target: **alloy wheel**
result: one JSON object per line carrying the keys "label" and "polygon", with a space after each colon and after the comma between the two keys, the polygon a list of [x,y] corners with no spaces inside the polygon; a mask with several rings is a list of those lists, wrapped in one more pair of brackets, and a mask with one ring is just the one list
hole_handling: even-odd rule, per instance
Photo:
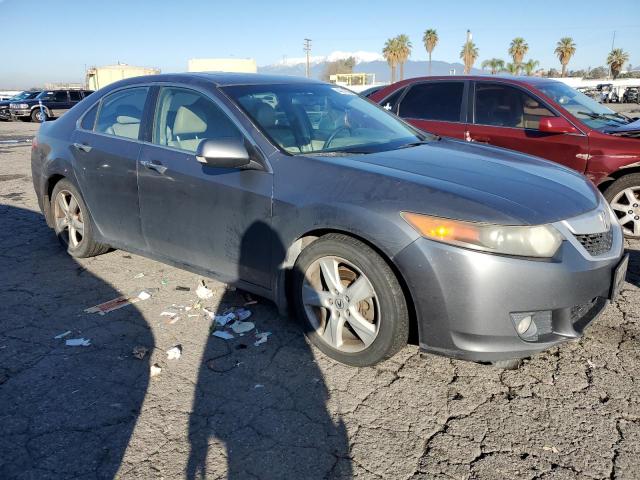
{"label": "alloy wheel", "polygon": [[612,200],[611,205],[623,229],[624,234],[628,236],[640,237],[640,186],[626,188],[619,192]]}
{"label": "alloy wheel", "polygon": [[369,347],[377,337],[381,321],[378,296],[366,275],[350,262],[338,256],[324,256],[312,263],[305,273],[305,278],[302,285],[302,300],[305,312],[312,326],[320,338],[331,347],[343,352],[353,353],[361,351]]}
{"label": "alloy wheel", "polygon": [[70,248],[76,249],[83,241],[85,228],[83,214],[79,204],[77,200],[73,194],[67,190],[60,190],[57,195],[54,204],[54,215],[56,231]]}

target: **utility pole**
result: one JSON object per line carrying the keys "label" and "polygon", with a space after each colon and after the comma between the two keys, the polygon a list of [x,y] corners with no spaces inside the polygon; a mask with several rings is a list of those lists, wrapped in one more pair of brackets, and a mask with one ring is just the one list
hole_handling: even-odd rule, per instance
{"label": "utility pole", "polygon": [[304,41],[304,45],[303,50],[305,51],[306,55],[306,77],[309,78],[310,76],[310,61],[311,43],[311,39],[305,37]]}
{"label": "utility pole", "polygon": [[[616,31],[613,32],[612,40],[612,44],[611,51],[613,51],[614,50],[615,40]],[[609,67],[609,77],[612,77],[612,69],[610,64]]]}

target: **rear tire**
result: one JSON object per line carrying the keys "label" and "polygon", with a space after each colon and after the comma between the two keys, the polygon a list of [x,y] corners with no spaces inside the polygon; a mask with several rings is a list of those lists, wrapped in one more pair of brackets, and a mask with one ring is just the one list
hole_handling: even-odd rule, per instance
{"label": "rear tire", "polygon": [[328,234],[315,241],[302,251],[295,264],[292,277],[291,292],[296,315],[302,323],[309,341],[330,357],[342,363],[353,366],[369,366],[391,357],[407,344],[409,331],[409,318],[406,300],[402,289],[394,273],[384,259],[367,245],[351,237],[340,234]]}
{"label": "rear tire", "polygon": [[627,238],[640,239],[640,173],[633,173],[619,178],[615,181],[605,190],[604,195],[606,199],[611,205],[623,229],[624,234]]}
{"label": "rear tire", "polygon": [[51,212],[56,235],[69,254],[74,257],[81,258],[91,257],[105,253],[109,250],[109,246],[95,241],[94,226],[88,210],[77,188],[68,179],[62,179],[55,185],[51,197]]}

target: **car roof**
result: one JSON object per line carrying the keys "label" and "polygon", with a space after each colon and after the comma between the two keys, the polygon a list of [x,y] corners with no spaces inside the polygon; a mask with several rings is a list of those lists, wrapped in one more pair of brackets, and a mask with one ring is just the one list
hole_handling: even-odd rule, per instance
{"label": "car roof", "polygon": [[318,84],[324,83],[319,81],[298,76],[274,75],[254,73],[201,72],[191,72],[189,73],[173,73],[134,77],[118,83],[122,84],[131,83],[162,82],[182,82],[196,79],[208,81],[220,87],[235,85],[252,85],[285,84],[303,84],[307,83]]}
{"label": "car roof", "polygon": [[562,83],[557,80],[552,78],[530,76],[494,75],[457,75],[433,76],[415,77],[398,82],[394,85],[407,84],[422,81],[462,80],[485,81],[497,81],[520,85],[530,85],[535,86],[553,83]]}

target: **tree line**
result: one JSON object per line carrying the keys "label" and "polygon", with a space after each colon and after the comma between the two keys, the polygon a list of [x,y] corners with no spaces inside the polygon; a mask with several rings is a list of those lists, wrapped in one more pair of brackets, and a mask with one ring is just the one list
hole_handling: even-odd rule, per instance
{"label": "tree line", "polygon": [[[529,45],[523,37],[516,37],[511,42],[508,49],[508,54],[513,62],[506,62],[499,58],[493,58],[482,61],[481,69],[489,69],[492,74],[504,72],[516,75],[532,75],[540,63],[535,59],[524,60],[529,50]],[[404,66],[411,54],[413,47],[412,43],[407,35],[401,34],[386,41],[381,51],[391,70],[391,81],[395,83],[397,72],[400,80],[404,79]],[[557,43],[554,51],[561,65],[561,77],[567,76],[569,63],[576,51],[576,45],[572,37],[562,37]],[[469,74],[479,56],[479,49],[470,37],[463,45],[459,56],[464,65],[464,74]],[[620,48],[615,48],[608,54],[606,62],[614,79],[618,77],[629,57],[628,53]],[[432,53],[438,44],[438,35],[436,29],[428,29],[424,32],[422,40],[424,47],[428,54],[428,74],[431,75]],[[550,73],[556,71],[551,68]]]}

